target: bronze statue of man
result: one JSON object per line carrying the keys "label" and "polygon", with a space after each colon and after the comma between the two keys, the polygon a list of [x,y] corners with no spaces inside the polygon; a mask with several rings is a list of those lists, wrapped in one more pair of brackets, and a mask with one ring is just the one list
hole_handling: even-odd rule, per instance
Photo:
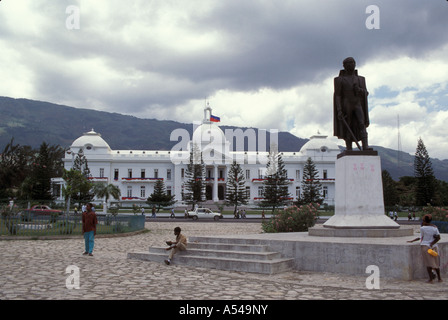
{"label": "bronze statue of man", "polygon": [[367,100],[368,92],[366,86],[365,77],[359,76],[356,68],[356,61],[351,56],[343,61],[344,70],[340,70],[339,76],[334,79],[334,135],[341,139],[345,140],[346,146],[346,150],[352,150],[352,143],[354,142],[359,146],[358,141],[362,141],[362,150],[372,150],[368,145],[367,128],[369,125],[368,104]]}

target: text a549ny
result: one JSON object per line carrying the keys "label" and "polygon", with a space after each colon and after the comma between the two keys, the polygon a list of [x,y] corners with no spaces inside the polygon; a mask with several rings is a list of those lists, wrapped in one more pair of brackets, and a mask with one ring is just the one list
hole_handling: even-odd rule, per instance
{"label": "text a549ny", "polygon": [[204,307],[196,307],[188,304],[184,307],[181,307],[179,311],[179,315],[204,315],[210,317],[214,313],[225,315],[265,315],[268,307],[268,305],[241,305],[237,304],[225,305],[224,308]]}
{"label": "text a549ny", "polygon": [[[225,314],[244,314],[248,315],[253,314],[262,315],[266,314],[266,312],[268,305],[237,305],[233,304],[235,305],[226,305],[223,311],[222,311],[223,316]],[[221,312],[220,310],[217,310],[217,312]]]}

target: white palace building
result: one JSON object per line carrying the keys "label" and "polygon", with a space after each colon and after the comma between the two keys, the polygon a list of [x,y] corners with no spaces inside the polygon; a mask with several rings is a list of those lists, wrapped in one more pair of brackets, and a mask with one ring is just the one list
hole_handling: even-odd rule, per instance
{"label": "white palace building", "polygon": [[[121,206],[144,205],[149,195],[153,193],[155,182],[160,179],[164,181],[168,193],[175,195],[176,207],[184,206],[181,195],[187,167],[190,157],[190,150],[193,144],[200,146],[206,169],[206,196],[208,204],[224,201],[225,196],[227,173],[234,159],[241,165],[246,179],[246,189],[249,196],[249,206],[255,206],[262,200],[263,188],[263,178],[266,172],[267,157],[269,152],[262,150],[267,147],[250,148],[251,142],[255,136],[255,130],[249,128],[244,132],[240,129],[223,131],[216,123],[217,118],[213,116],[211,107],[204,108],[204,120],[196,123],[191,140],[187,130],[177,129],[171,133],[171,141],[179,141],[170,151],[152,150],[112,150],[106,141],[93,129],[75,140],[66,152],[63,160],[65,169],[72,168],[76,154],[83,153],[87,160],[92,182],[101,182],[118,186],[121,192],[121,198],[111,202],[119,202]],[[335,165],[336,157],[340,152],[338,146],[324,135],[316,134],[297,152],[281,152],[289,180],[290,202],[297,200],[300,196],[303,170],[306,160],[311,157],[319,173],[319,178],[323,187],[324,203],[334,206],[335,188]],[[62,178],[53,179],[54,191],[58,202],[65,201],[61,191],[64,183]],[[266,138],[266,131],[258,130],[258,143]],[[259,150],[257,151],[243,151],[244,139],[250,143],[246,150]],[[270,131],[270,142],[274,141],[278,137]],[[237,148],[233,148],[231,143],[235,141]],[[103,199],[96,199],[95,203],[100,203]]]}

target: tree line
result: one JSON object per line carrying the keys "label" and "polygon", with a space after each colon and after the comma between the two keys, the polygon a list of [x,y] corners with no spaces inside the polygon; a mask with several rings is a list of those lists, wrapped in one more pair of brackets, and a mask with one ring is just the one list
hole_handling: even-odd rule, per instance
{"label": "tree line", "polygon": [[[4,202],[8,199],[50,201],[54,199],[50,178],[61,177],[67,182],[62,191],[68,206],[76,202],[81,203],[92,201],[94,197],[103,198],[108,202],[111,197],[118,199],[120,192],[117,186],[100,183],[89,182],[90,172],[87,161],[83,154],[77,154],[72,169],[65,171],[62,160],[65,151],[61,146],[44,143],[37,149],[15,144],[12,138],[0,154],[0,200]],[[385,169],[382,173],[384,201],[386,207],[399,206],[404,207],[433,205],[448,206],[448,183],[435,178],[430,158],[422,139],[419,138],[414,160],[414,176],[403,176],[396,182]],[[281,154],[273,147],[269,154],[263,184],[263,192],[260,206],[274,210],[294,202],[288,190],[289,181]],[[198,147],[194,146],[190,154],[190,160],[185,173],[186,178],[182,190],[182,200],[193,207],[205,201],[205,192],[206,182],[204,161]],[[244,172],[240,165],[234,161],[228,172],[225,198],[226,204],[233,207],[235,212],[239,206],[249,203]],[[308,158],[304,166],[301,188],[301,194],[295,204],[318,203],[323,202],[322,186],[319,179],[319,174],[312,159]],[[154,191],[147,199],[149,205],[169,206],[174,203],[174,196],[167,194],[163,181],[157,181]]]}
{"label": "tree line", "polygon": [[[393,180],[387,169],[382,171],[384,203],[386,208],[397,207],[423,207],[428,205],[437,206],[448,206],[448,183],[435,178],[430,158],[422,139],[419,138],[414,159],[414,176],[403,176],[397,181]],[[322,186],[316,166],[312,159],[308,158],[304,165],[301,186],[301,193],[296,200],[288,191],[289,181],[281,154],[274,147],[269,153],[266,171],[263,181],[263,192],[259,206],[273,210],[292,204],[299,205],[313,203],[322,203],[324,199]],[[194,150],[190,153],[190,162],[187,169],[187,180],[183,188],[182,196],[184,201],[193,207],[205,200],[205,166],[199,152]],[[226,188],[226,204],[234,207],[236,213],[237,207],[248,203],[249,196],[246,192],[245,178],[242,168],[238,163],[234,162],[231,166],[228,174]]]}
{"label": "tree line", "polygon": [[383,187],[384,203],[386,207],[423,207],[428,205],[435,206],[448,206],[448,182],[436,179],[435,177],[430,158],[423,140],[419,137],[414,159],[414,176],[401,176],[398,181],[393,180],[390,174],[384,169],[382,173]]}
{"label": "tree line", "polygon": [[63,164],[62,160],[65,150],[61,147],[57,145],[50,145],[45,142],[42,143],[38,149],[34,149],[29,146],[22,146],[14,143],[13,137],[10,142],[5,146],[0,156],[0,199],[5,199],[14,198],[20,200],[25,200],[38,199],[51,201],[53,199],[51,182],[51,178],[57,177],[61,177],[63,172]]}
{"label": "tree line", "polygon": [[[273,145],[268,155],[266,169],[266,173],[263,178],[263,191],[261,195],[260,207],[272,210],[286,206],[294,202],[293,197],[288,190],[289,181],[282,156],[278,151],[275,145]],[[182,200],[193,208],[205,201],[205,190],[206,186],[205,165],[200,151],[198,147],[194,145],[190,154],[190,160],[186,170],[186,180],[183,185],[182,192]],[[225,204],[232,207],[235,215],[238,207],[248,204],[249,200],[249,195],[246,189],[246,179],[242,168],[240,164],[234,161],[231,165],[229,169],[226,181]],[[320,203],[323,201],[322,194],[322,186],[319,181],[318,176],[318,172],[312,159],[309,157],[304,167],[302,186],[302,194],[298,201],[300,203]]]}

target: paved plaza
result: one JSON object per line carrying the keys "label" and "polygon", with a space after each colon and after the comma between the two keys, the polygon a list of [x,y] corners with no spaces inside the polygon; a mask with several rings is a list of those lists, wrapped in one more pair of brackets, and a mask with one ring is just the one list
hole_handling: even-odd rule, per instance
{"label": "paved plaza", "polygon": [[[94,257],[83,256],[84,242],[82,237],[59,240],[8,240],[0,241],[0,300],[31,299],[95,300],[122,299],[139,300],[143,299],[216,300],[237,300],[246,299],[255,300],[348,299],[398,300],[403,299],[448,299],[448,279],[441,283],[426,284],[424,280],[405,281],[380,278],[380,289],[366,289],[366,276],[351,276],[323,273],[292,271],[274,275],[252,274],[173,265],[169,266],[158,263],[127,259],[127,252],[148,250],[149,246],[163,246],[165,241],[173,239],[173,228],[178,225],[187,236],[231,234],[250,234],[261,232],[261,223],[217,223],[173,221],[170,222],[146,222],[148,232],[126,237],[100,238],[95,239]],[[70,265],[80,268],[79,289],[67,289],[66,280],[70,275],[65,271]]]}

